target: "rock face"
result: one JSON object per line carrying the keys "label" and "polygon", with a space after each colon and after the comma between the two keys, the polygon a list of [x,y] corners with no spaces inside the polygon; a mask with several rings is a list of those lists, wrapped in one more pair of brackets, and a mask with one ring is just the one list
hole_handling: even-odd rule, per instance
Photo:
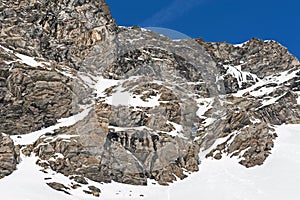
{"label": "rock face", "polygon": [[[1,132],[11,135],[26,134],[55,124],[57,119],[70,116],[78,111],[77,105],[73,104],[76,102],[76,93],[73,80],[56,71],[54,67],[49,69],[45,68],[38,68],[26,65],[18,61],[10,64],[2,64],[1,67],[2,72],[0,76],[1,83],[0,88],[1,93],[0,110],[0,132]],[[0,46],[0,50],[4,51]]]}
{"label": "rock face", "polygon": [[[109,9],[104,1],[91,2],[89,1],[44,1],[2,1],[0,4],[0,10],[2,14],[0,18],[1,38],[0,36],[0,63],[1,67],[0,76],[0,125],[1,123],[0,131],[9,134],[23,134],[38,130],[55,124],[57,119],[70,116],[78,111],[75,98],[80,101],[84,93],[79,91],[74,95],[76,89],[81,90],[76,81],[67,76],[64,72],[72,69],[69,68],[79,69],[85,57],[96,43],[103,41],[117,30],[115,23],[110,14]],[[11,51],[14,50],[20,54],[16,55]]]}
{"label": "rock face", "polygon": [[[117,27],[105,2],[101,1],[54,1],[40,0],[38,1],[1,1],[0,31],[0,133],[6,133],[0,137],[0,178],[8,175],[14,171],[18,162],[18,149],[11,138],[18,142],[24,155],[28,156],[32,154],[38,157],[37,164],[44,169],[58,172],[77,182],[70,186],[55,182],[46,183],[51,187],[68,194],[74,189],[88,185],[89,180],[107,183],[114,181],[127,184],[146,185],[148,179],[155,179],[159,184],[166,185],[186,177],[188,172],[198,171],[201,157],[220,159],[225,156],[238,157],[240,163],[246,167],[253,167],[264,163],[276,143],[276,136],[273,126],[288,123],[300,123],[300,86],[300,62],[277,42],[253,39],[241,45],[233,45],[225,43],[207,43],[199,39],[189,39],[178,41],[173,41],[163,36],[136,27],[132,28]],[[22,136],[41,130],[35,134],[45,131],[36,141],[27,143],[22,140]],[[90,185],[84,192],[99,197],[102,190]]]}
{"label": "rock face", "polygon": [[[207,51],[211,56],[216,63],[219,69],[220,69],[220,73],[225,75],[224,84],[226,93],[234,93],[239,90],[247,88],[255,84],[260,79],[293,69],[299,65],[299,61],[294,56],[289,53],[286,48],[282,46],[278,43],[274,41],[264,41],[257,39],[251,39],[251,40],[241,45],[235,45],[224,43],[207,43],[197,40]],[[231,73],[225,73],[231,70],[230,66],[239,66],[240,71],[248,72],[245,77],[236,77]]]}
{"label": "rock face", "polygon": [[[122,131],[117,131],[112,128],[108,130],[109,120],[103,116],[103,108],[97,105],[89,114],[85,119],[72,127],[55,132],[56,138],[42,137],[33,145],[36,146],[34,152],[43,160],[39,162],[45,166],[45,161],[52,170],[60,172],[67,176],[72,175],[82,175],[92,180],[100,182],[111,182],[112,180],[130,184],[143,185],[147,184],[147,178],[155,178],[159,183],[164,184],[176,180],[176,176],[184,179],[187,176],[183,174],[183,167],[190,171],[198,171],[197,147],[179,138],[175,138],[165,133],[155,134],[147,129],[143,129],[138,130],[133,127]],[[70,135],[69,141],[58,137],[62,134]],[[80,135],[71,137],[75,130]],[[63,156],[56,158],[57,152]]]}
{"label": "rock face", "polygon": [[296,85],[299,80],[299,62],[295,57],[288,53],[286,48],[274,41],[262,41],[257,39],[253,39],[241,45],[235,46],[224,43],[205,43],[199,40],[200,44],[205,47],[217,64],[220,71],[220,78],[224,83],[225,91],[227,95],[224,99],[227,103],[228,108],[225,115],[225,119],[222,123],[218,124],[217,131],[222,131],[222,136],[227,136],[227,140],[212,150],[207,156],[212,156],[220,160],[222,154],[241,157],[240,163],[247,167],[251,167],[263,164],[266,158],[270,155],[270,151],[274,145],[274,140],[277,136],[271,125],[280,125],[285,123],[292,124],[299,123],[300,116],[299,96],[299,91]]}
{"label": "rock face", "polygon": [[9,136],[3,136],[1,133],[0,136],[0,178],[2,178],[6,176],[11,174],[15,169],[16,171],[16,166],[19,162],[19,150],[18,148],[14,146],[14,142],[12,140]]}
{"label": "rock face", "polygon": [[104,0],[96,1],[74,0],[76,1],[63,0],[47,1],[49,0],[25,1],[18,0],[16,1],[2,1],[0,4],[0,10],[2,14],[0,18],[1,37],[0,42],[1,45],[9,47],[13,50],[35,57],[42,57],[59,62],[66,62],[73,67],[78,69],[84,57],[92,46],[99,41],[103,40],[116,30],[116,25],[110,14],[110,10]]}

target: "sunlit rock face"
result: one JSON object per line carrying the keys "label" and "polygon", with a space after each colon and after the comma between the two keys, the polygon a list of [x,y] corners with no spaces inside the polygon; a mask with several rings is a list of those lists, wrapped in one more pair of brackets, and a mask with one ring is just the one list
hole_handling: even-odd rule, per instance
{"label": "sunlit rock face", "polygon": [[[52,170],[67,176],[79,186],[86,184],[88,179],[98,182],[117,182],[138,185],[146,185],[149,179],[153,179],[163,186],[186,177],[191,172],[198,171],[202,157],[212,157],[219,160],[226,156],[238,158],[240,163],[246,167],[253,167],[264,163],[276,143],[277,134],[273,125],[300,123],[299,90],[300,74],[299,61],[277,42],[252,39],[242,45],[233,45],[225,43],[208,43],[200,39],[171,40],[167,37],[145,29],[120,27],[116,25],[105,2],[101,1],[1,1],[0,6],[1,14],[0,61],[0,132],[0,151],[0,178],[14,172],[19,161],[19,147],[23,156],[37,156],[37,164],[45,170]],[[64,185],[56,182],[48,182],[49,186],[60,191],[67,191]],[[90,194],[99,195],[98,189],[91,187]]]}

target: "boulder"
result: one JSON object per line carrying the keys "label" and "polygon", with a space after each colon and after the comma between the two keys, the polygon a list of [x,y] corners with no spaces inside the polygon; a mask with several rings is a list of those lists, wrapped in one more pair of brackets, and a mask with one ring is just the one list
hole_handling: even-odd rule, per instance
{"label": "boulder", "polygon": [[13,140],[8,136],[6,136],[2,134],[0,134],[0,178],[4,178],[4,177],[9,175],[15,171],[16,169],[16,167],[20,160],[20,156],[19,147],[15,146]]}

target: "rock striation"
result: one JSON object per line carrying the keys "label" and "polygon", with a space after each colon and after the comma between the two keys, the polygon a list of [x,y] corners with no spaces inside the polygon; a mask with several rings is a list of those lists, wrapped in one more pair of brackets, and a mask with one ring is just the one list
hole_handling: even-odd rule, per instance
{"label": "rock striation", "polygon": [[16,167],[19,162],[20,159],[19,158],[20,155],[19,148],[15,146],[13,141],[12,140],[9,136],[4,136],[2,133],[0,136],[0,178],[2,178],[9,175],[15,170],[16,170]]}
{"label": "rock striation", "polygon": [[59,62],[66,62],[71,66],[78,69],[82,60],[92,46],[99,41],[103,40],[117,29],[115,23],[110,14],[110,10],[104,0],[96,1],[75,0],[75,1],[66,0],[44,1],[46,0],[21,1],[2,1],[0,5],[1,14],[0,19],[1,37],[0,41],[1,45],[10,47],[12,49],[24,54],[36,57],[42,57]]}

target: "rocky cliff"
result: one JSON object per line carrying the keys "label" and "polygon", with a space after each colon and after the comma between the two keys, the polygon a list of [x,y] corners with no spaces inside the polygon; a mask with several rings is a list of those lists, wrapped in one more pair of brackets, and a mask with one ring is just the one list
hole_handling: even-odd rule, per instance
{"label": "rocky cliff", "polygon": [[[277,42],[252,39],[241,45],[233,45],[225,43],[207,43],[200,39],[190,39],[173,41],[166,37],[137,27],[132,28],[118,27],[112,18],[108,6],[104,1],[60,0],[53,1],[43,0],[29,1],[1,1],[0,6],[0,134],[0,177],[7,176],[16,169],[16,165],[28,156],[36,156],[38,165],[46,172],[50,170],[61,173],[74,181],[73,190],[85,184],[90,180],[107,183],[112,181],[138,185],[146,185],[149,179],[154,179],[160,184],[167,185],[179,179],[183,179],[191,172],[198,171],[201,161],[205,157],[220,159],[224,156],[236,157],[244,167],[253,167],[264,163],[276,143],[277,134],[272,127],[286,123],[300,123],[300,62]],[[70,186],[45,181],[50,187],[65,192]],[[100,190],[91,186],[89,191],[84,192],[99,196]]]}

